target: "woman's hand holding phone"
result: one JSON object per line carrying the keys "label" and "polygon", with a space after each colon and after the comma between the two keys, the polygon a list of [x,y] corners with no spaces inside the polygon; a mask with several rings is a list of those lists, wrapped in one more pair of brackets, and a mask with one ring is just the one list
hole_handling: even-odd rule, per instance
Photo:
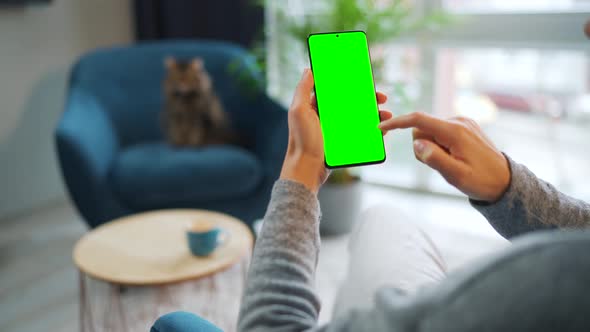
{"label": "woman's hand holding phone", "polygon": [[[325,168],[324,155],[324,144],[317,109],[317,102],[313,93],[314,80],[310,69],[306,69],[301,80],[297,86],[289,112],[288,118],[289,126],[289,139],[287,151],[281,173],[280,178],[292,180],[301,183],[316,194],[329,175],[329,170]],[[392,113],[380,110],[380,120],[384,121],[392,118]],[[377,92],[377,100],[379,104],[384,104],[387,100],[386,95]]]}

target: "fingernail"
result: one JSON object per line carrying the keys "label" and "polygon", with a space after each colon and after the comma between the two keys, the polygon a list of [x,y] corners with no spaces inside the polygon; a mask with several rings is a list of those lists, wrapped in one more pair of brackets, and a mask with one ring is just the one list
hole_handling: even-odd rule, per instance
{"label": "fingernail", "polygon": [[424,160],[428,158],[432,152],[424,142],[425,141],[419,140],[415,140],[413,144],[414,146],[414,150],[416,154],[420,160]]}

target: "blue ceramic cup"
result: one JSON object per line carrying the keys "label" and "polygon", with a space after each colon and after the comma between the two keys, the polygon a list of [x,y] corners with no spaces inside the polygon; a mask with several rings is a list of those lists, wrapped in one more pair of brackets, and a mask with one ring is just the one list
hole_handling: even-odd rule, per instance
{"label": "blue ceramic cup", "polygon": [[207,230],[201,231],[190,230],[192,229],[187,230],[187,237],[189,248],[193,255],[200,256],[207,256],[214,252],[216,248],[223,244],[227,239],[227,233],[219,227],[214,227]]}

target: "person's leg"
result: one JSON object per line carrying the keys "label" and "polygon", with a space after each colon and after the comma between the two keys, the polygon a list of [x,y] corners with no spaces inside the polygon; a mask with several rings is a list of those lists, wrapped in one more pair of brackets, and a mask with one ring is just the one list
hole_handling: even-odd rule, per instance
{"label": "person's leg", "polygon": [[513,239],[510,247],[451,274],[436,287],[430,287],[420,292],[413,299],[415,307],[423,314],[417,316],[415,321],[407,323],[413,326],[420,326],[420,331],[476,331],[480,332],[513,331],[590,331],[590,299],[588,295],[590,291],[590,260],[587,253],[590,252],[590,230],[562,230],[532,232],[524,236]]}
{"label": "person's leg", "polygon": [[407,293],[412,293],[421,287],[430,284],[436,283],[444,278],[446,274],[446,265],[438,250],[428,236],[411,220],[397,210],[383,205],[379,205],[369,209],[362,214],[359,221],[351,236],[349,247],[350,256],[348,274],[338,292],[335,302],[333,318],[345,314],[352,309],[366,309],[372,307],[375,291],[384,286],[388,286],[396,288]]}

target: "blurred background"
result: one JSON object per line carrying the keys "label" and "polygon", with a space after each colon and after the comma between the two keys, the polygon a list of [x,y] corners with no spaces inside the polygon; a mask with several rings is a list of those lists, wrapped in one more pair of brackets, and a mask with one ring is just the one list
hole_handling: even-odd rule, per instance
{"label": "blurred background", "polygon": [[0,49],[0,184],[0,216],[7,218],[64,199],[65,191],[59,172],[52,136],[64,108],[67,80],[71,67],[80,55],[95,48],[133,42],[133,19],[131,3],[127,1],[88,1],[62,0],[23,5],[0,2],[0,39],[3,45]]}
{"label": "blurred background", "polygon": [[[227,0],[205,1],[183,0],[0,0],[0,331],[72,331],[77,329],[77,273],[71,261],[71,248],[87,230],[64,184],[54,144],[54,133],[65,108],[70,70],[80,57],[97,49],[169,40],[219,40],[237,44],[250,52],[263,75],[267,93],[285,107],[289,104],[294,85],[308,61],[305,37],[310,32],[362,29],[368,31],[377,88],[391,96],[386,108],[398,115],[419,110],[445,117],[463,115],[475,119],[500,149],[567,194],[590,201],[590,145],[590,43],[584,35],[584,25],[590,17],[590,0],[293,0]],[[463,196],[435,173],[414,160],[409,130],[386,136],[387,163],[351,170],[353,179],[360,178],[361,192],[352,197],[363,208],[383,201],[395,205],[435,231],[445,230],[435,237],[454,268],[505,245],[480,215],[471,209]],[[346,235],[324,240],[318,275],[318,286],[324,305],[321,320],[328,321],[335,288],[345,270]]]}
{"label": "blurred background", "polygon": [[[589,140],[590,109],[588,52],[590,45],[583,34],[583,27],[590,11],[590,0],[484,0],[478,1],[444,0],[437,1],[417,0],[411,2],[412,15],[427,17],[442,11],[448,16],[443,24],[431,18],[426,24],[438,23],[434,29],[418,31],[409,30],[392,40],[379,41],[372,44],[373,59],[377,53],[386,62],[379,67],[382,72],[378,85],[379,89],[395,97],[389,108],[396,114],[418,109],[445,117],[464,115],[475,119],[502,150],[566,193],[585,199],[590,198],[590,190],[584,174],[590,166],[590,160],[583,151]],[[424,191],[457,194],[442,178],[415,162],[410,147],[410,133],[387,136],[388,159],[393,161],[380,166],[365,167],[362,171],[363,179],[370,182]],[[281,62],[275,59],[281,56],[281,23],[284,17],[275,15],[275,19],[270,18],[269,49],[269,80],[280,84],[270,84],[272,93],[288,100],[291,77],[281,83]],[[323,1],[275,1],[275,10],[296,18],[319,12],[327,7]],[[386,7],[397,2],[381,0],[376,4]],[[403,90],[401,97],[395,91]]]}

